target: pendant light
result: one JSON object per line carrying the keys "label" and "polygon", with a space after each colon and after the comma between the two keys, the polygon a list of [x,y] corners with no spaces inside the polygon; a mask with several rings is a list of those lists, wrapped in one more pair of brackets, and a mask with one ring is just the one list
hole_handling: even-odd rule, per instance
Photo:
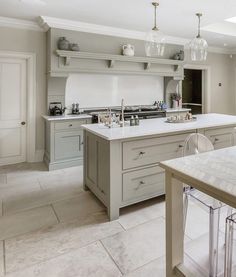
{"label": "pendant light", "polygon": [[145,51],[147,56],[154,56],[152,57],[158,56],[162,56],[164,55],[165,43],[165,39],[164,35],[160,32],[158,27],[157,26],[156,22],[157,12],[157,8],[159,5],[159,3],[155,2],[151,3],[154,7],[154,26],[151,31],[147,33],[145,44]]}
{"label": "pendant light", "polygon": [[200,13],[196,13],[196,15],[198,18],[198,33],[196,37],[190,42],[190,46],[191,60],[194,61],[205,61],[207,57],[207,53],[208,45],[207,41],[203,38],[201,37],[200,30],[200,22],[202,14]]}

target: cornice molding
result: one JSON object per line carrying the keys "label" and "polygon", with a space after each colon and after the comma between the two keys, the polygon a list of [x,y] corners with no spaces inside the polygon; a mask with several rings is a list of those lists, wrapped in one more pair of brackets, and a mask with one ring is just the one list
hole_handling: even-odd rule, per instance
{"label": "cornice molding", "polygon": [[4,27],[17,28],[30,30],[37,31],[43,31],[36,22],[27,20],[18,19],[6,17],[1,17],[0,15],[0,27]]}
{"label": "cornice molding", "polygon": [[[113,27],[110,26],[100,25],[89,23],[79,21],[75,21],[44,16],[40,16],[38,20],[39,26],[45,30],[46,32],[50,28],[56,28],[60,29],[77,31],[84,32],[93,33],[112,36],[119,37],[129,38],[132,39],[145,40],[146,34],[145,32],[135,31],[137,30],[131,30]],[[167,43],[173,44],[182,45],[186,44],[188,41],[187,39],[183,38],[168,36],[166,36],[166,39]]]}
{"label": "cornice molding", "polygon": [[[39,25],[44,31],[48,31],[51,28],[56,28],[60,29],[77,31],[84,32],[93,33],[112,36],[128,38],[132,39],[145,40],[145,33],[138,31],[118,28],[102,25],[93,24],[84,22],[68,20],[44,16],[40,16],[38,20]],[[183,45],[188,50],[188,44],[190,40],[185,38],[176,37],[170,36],[166,36],[166,42],[170,44]],[[233,50],[229,49],[214,47],[209,47],[209,52],[215,53],[226,54],[235,54]]]}

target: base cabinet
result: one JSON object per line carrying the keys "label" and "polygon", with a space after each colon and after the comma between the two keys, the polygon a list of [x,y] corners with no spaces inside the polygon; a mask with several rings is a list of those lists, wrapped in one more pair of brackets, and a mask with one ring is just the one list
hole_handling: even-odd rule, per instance
{"label": "base cabinet", "polygon": [[77,119],[79,120],[66,120],[61,122],[51,121],[46,121],[46,150],[44,160],[48,166],[49,170],[59,169],[83,164],[83,133],[81,125],[91,123],[89,119],[84,120]]}
{"label": "base cabinet", "polygon": [[232,146],[236,144],[236,131],[235,126],[230,125],[225,127],[216,128],[198,129],[183,132],[170,135],[169,134],[137,139],[131,139],[108,141],[88,131],[84,131],[85,142],[84,181],[84,186],[89,188],[104,204],[107,207],[110,220],[116,220],[119,216],[119,209],[126,206],[148,199],[165,194],[165,179],[164,172],[159,166],[159,162],[180,157],[182,156],[183,147],[185,140],[190,133],[197,132],[202,133],[210,139],[216,149]]}

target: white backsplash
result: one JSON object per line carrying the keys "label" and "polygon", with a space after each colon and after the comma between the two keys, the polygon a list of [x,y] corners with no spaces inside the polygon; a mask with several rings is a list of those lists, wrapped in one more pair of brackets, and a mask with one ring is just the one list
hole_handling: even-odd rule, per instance
{"label": "white backsplash", "polygon": [[68,79],[66,86],[65,103],[66,107],[70,108],[72,103],[77,102],[79,103],[81,108],[95,107],[118,106],[121,104],[121,99],[125,98],[125,105],[149,105],[153,104],[155,100],[163,100],[164,96],[164,78],[159,76],[147,76],[119,75],[97,74],[71,74]]}

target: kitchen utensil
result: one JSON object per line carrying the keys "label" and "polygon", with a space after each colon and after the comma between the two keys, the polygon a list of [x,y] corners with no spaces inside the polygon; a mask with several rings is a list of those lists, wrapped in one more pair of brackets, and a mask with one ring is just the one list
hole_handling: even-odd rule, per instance
{"label": "kitchen utensil", "polygon": [[63,115],[65,111],[66,108],[64,108],[66,107],[62,108],[62,103],[60,102],[51,102],[49,105],[49,114],[50,116],[54,116]]}

